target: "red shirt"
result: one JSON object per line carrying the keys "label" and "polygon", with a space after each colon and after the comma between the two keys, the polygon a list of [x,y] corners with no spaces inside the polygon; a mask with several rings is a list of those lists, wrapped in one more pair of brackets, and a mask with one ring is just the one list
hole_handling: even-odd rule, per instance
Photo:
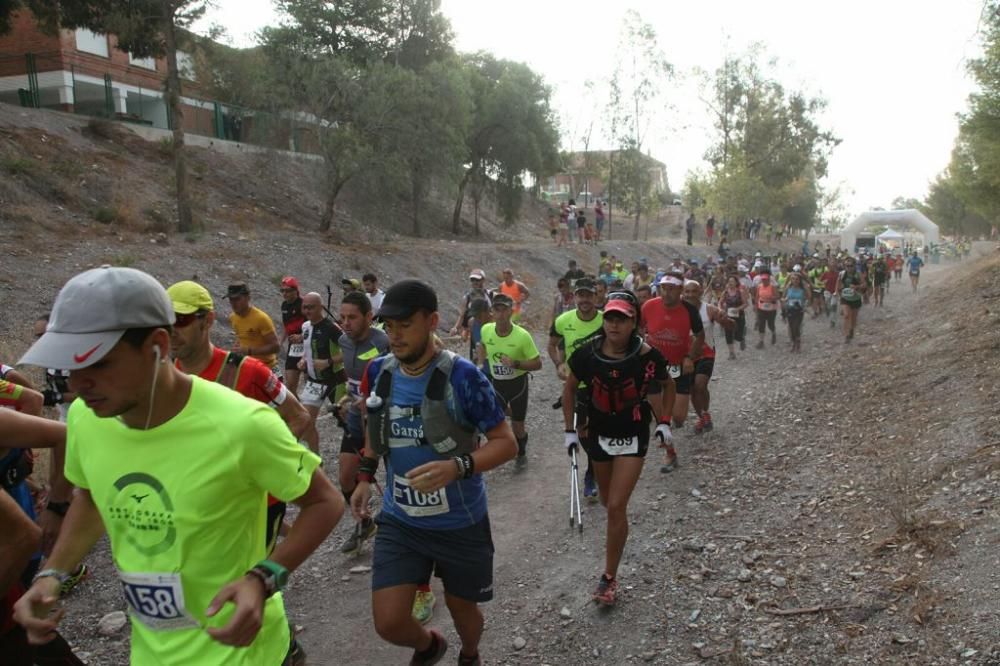
{"label": "red shirt", "polygon": [[691,348],[692,335],[696,335],[704,331],[699,311],[683,300],[671,307],[665,306],[661,297],[656,297],[643,304],[641,314],[646,330],[646,342],[659,351],[664,357],[669,365],[680,365]]}
{"label": "red shirt", "polygon": [[836,290],[836,286],[838,278],[838,272],[831,269],[823,273],[821,277],[824,283],[825,290],[833,294]]}

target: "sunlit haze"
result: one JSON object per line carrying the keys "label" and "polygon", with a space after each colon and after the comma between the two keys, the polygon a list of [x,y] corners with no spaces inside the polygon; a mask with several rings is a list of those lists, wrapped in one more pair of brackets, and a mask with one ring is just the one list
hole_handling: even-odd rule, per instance
{"label": "sunlit haze", "polygon": [[[552,86],[565,149],[582,149],[582,138],[593,122],[591,148],[607,147],[608,141],[599,124],[605,104],[606,84],[614,67],[619,30],[624,13],[632,7],[657,30],[663,51],[678,72],[667,99],[674,107],[661,112],[647,139],[650,153],[667,164],[671,188],[680,191],[688,170],[708,168],[702,156],[712,139],[711,122],[699,97],[699,70],[714,71],[727,53],[740,54],[754,41],[765,45],[767,55],[778,59],[777,79],[788,89],[802,89],[829,101],[822,123],[843,141],[833,152],[826,188],[841,186],[849,213],[888,204],[897,196],[924,198],[928,183],[946,166],[957,130],[956,114],[963,110],[972,85],[964,67],[979,51],[976,32],[981,5],[978,0],[924,3],[889,0],[826,3],[779,0],[686,3],[657,1],[613,3],[586,0],[443,0],[442,9],[451,21],[459,51],[488,50],[500,57],[526,62]],[[254,31],[277,20],[272,4],[266,0],[219,0],[204,22],[224,25],[234,46],[252,45]],[[594,83],[592,94],[583,86],[588,80]]]}

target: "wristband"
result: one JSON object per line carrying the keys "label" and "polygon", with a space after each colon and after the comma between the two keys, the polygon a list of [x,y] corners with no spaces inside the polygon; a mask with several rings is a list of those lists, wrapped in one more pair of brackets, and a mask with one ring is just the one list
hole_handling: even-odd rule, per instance
{"label": "wristband", "polygon": [[360,482],[363,481],[367,483],[371,484],[375,482],[375,477],[371,474],[367,472],[359,471],[356,475],[356,482]]}
{"label": "wristband", "polygon": [[70,574],[58,569],[48,568],[40,571],[35,574],[31,582],[33,584],[40,579],[49,577],[54,578],[57,580],[60,590],[66,581],[70,579]]}
{"label": "wristband", "polygon": [[469,454],[466,454],[461,457],[465,466],[465,473],[464,478],[469,478],[475,474],[475,462],[473,457]]}
{"label": "wristband", "polygon": [[661,418],[658,422],[659,425],[665,425],[670,426],[671,422],[671,418],[669,417],[664,417],[666,418]]}
{"label": "wristband", "polygon": [[367,474],[369,477],[373,477],[378,470],[379,462],[378,458],[362,457],[359,467],[359,473]]}
{"label": "wristband", "polygon": [[70,506],[70,502],[61,502],[49,501],[45,508],[55,514],[61,517],[65,517]]}

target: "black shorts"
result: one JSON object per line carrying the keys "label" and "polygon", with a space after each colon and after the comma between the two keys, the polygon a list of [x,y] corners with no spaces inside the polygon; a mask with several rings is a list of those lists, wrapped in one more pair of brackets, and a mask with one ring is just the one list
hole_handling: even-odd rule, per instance
{"label": "black shorts", "polygon": [[693,384],[694,377],[696,372],[694,372],[687,374],[681,374],[679,377],[675,378],[676,394],[683,395],[690,395]]}
{"label": "black shorts", "polygon": [[582,439],[581,444],[589,458],[592,462],[601,463],[612,462],[614,458],[629,457],[635,457],[644,458],[647,454],[650,436],[649,427],[649,420],[647,419],[637,434],[637,448],[636,452],[613,455],[609,453],[600,445],[598,436],[588,432],[588,436]]}
{"label": "black shorts", "polygon": [[860,299],[856,301],[849,301],[841,298],[840,303],[842,305],[846,305],[852,309],[859,310],[862,306],[863,301]]}
{"label": "black shorts", "polygon": [[427,582],[432,573],[441,579],[446,593],[474,603],[489,601],[493,596],[493,561],[494,549],[488,515],[473,526],[452,530],[430,530],[413,527],[381,512],[375,519],[378,526],[373,549],[372,570],[372,590],[377,590],[402,585],[419,585]]}
{"label": "black shorts", "polygon": [[287,505],[283,502],[278,502],[268,506],[267,509],[265,539],[267,555],[270,555],[276,545],[279,534],[280,528],[286,514]]}
{"label": "black shorts", "polygon": [[285,370],[298,370],[298,363],[303,357],[286,356],[285,364],[284,366]]}
{"label": "black shorts", "polygon": [[340,454],[355,454],[360,455],[364,445],[364,435],[351,434],[350,429],[345,427],[343,430],[343,434],[340,447]]}
{"label": "black shorts", "polygon": [[500,398],[503,405],[510,409],[510,417],[512,421],[523,422],[526,417],[528,404],[529,382],[529,375],[526,373],[516,378],[499,380],[491,378],[496,393]]}
{"label": "black shorts", "polygon": [[707,375],[710,379],[713,373],[715,358],[712,358],[702,358],[695,363],[694,375]]}

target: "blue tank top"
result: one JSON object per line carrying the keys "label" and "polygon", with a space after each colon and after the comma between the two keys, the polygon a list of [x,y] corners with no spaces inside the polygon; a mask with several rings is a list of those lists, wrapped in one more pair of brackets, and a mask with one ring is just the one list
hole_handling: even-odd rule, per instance
{"label": "blue tank top", "polygon": [[801,307],[804,305],[806,293],[804,288],[798,287],[788,287],[786,291],[786,295],[789,306],[797,306]]}

